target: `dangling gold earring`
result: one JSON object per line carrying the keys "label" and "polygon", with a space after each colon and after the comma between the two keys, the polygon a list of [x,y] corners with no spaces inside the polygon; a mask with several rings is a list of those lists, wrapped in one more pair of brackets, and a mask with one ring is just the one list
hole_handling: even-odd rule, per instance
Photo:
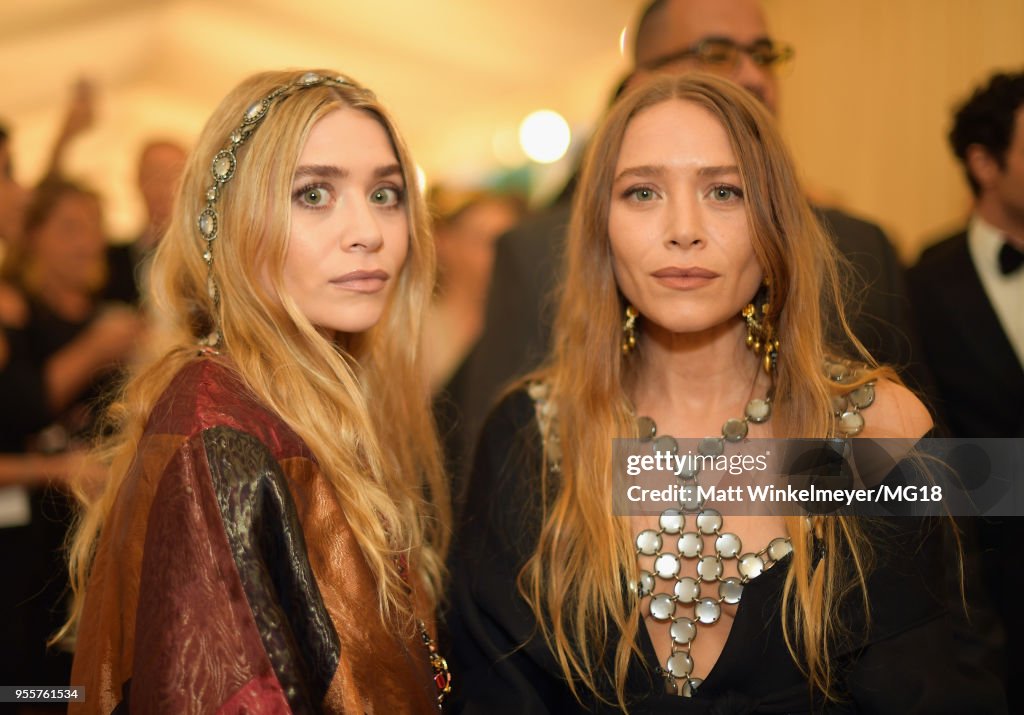
{"label": "dangling gold earring", "polygon": [[627,305],[625,312],[625,319],[622,325],[622,332],[623,336],[621,345],[622,355],[627,356],[635,350],[636,346],[636,334],[635,330],[636,320],[639,314],[636,308],[631,305]]}
{"label": "dangling gold earring", "polygon": [[[743,308],[741,315],[746,322],[747,328],[746,344],[756,355],[763,355],[762,366],[766,373],[770,374],[776,368],[779,348],[779,340],[775,337],[774,328],[768,320],[767,316],[770,306],[767,297],[769,284],[766,279],[763,287],[749,304]],[[758,300],[763,291],[765,297],[763,303]]]}

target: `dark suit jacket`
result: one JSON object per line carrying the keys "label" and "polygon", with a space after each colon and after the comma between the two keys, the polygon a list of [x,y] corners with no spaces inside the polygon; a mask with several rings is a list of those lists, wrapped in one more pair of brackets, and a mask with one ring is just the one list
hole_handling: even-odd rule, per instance
{"label": "dark suit jacket", "polygon": [[[984,290],[969,251],[966,231],[945,239],[925,251],[907,276],[925,354],[936,385],[935,405],[953,437],[1024,438],[1024,371]],[[968,602],[983,609],[988,607],[984,599],[991,599],[991,606],[1005,630],[1006,653],[994,669],[1006,676],[1024,673],[1024,658],[1018,646],[1024,636],[1024,621],[1019,606],[1024,579],[1019,569],[1006,569],[1006,560],[1024,539],[1024,518],[988,518],[959,519],[965,540],[965,574]],[[983,645],[999,638],[988,623],[989,615],[972,611],[972,629]],[[1024,704],[1019,688],[1006,688],[1012,711],[1020,712]],[[964,647],[974,647],[970,637]]]}
{"label": "dark suit jacket", "polygon": [[1024,437],[1024,371],[983,288],[969,252],[966,233],[962,232],[946,239],[926,250],[909,274],[911,296],[919,323],[925,354],[937,385],[936,406],[955,437]]}

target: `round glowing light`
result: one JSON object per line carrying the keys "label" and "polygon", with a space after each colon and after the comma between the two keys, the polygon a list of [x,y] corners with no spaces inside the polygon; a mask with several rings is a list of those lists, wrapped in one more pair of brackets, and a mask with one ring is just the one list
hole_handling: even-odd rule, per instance
{"label": "round glowing light", "polygon": [[519,140],[524,151],[529,158],[539,163],[554,163],[565,155],[569,147],[571,139],[571,132],[568,124],[564,118],[556,112],[549,110],[538,110],[527,116],[519,126]]}

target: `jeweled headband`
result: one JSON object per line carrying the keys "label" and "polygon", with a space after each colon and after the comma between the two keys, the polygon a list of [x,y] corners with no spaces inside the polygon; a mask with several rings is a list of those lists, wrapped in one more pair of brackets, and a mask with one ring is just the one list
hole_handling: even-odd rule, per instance
{"label": "jeweled headband", "polygon": [[[237,152],[262,122],[275,101],[302,89],[325,85],[357,87],[354,82],[343,76],[325,76],[315,72],[306,72],[294,82],[278,87],[248,107],[244,113],[240,125],[229,135],[228,142],[213,158],[210,169],[213,183],[206,192],[206,204],[198,216],[197,225],[200,236],[207,242],[203,257],[208,267],[208,291],[216,309],[219,297],[213,277],[213,241],[218,237],[219,219],[217,204],[223,186],[235,176],[237,165]],[[216,328],[200,343],[212,347],[221,343],[220,329]]]}

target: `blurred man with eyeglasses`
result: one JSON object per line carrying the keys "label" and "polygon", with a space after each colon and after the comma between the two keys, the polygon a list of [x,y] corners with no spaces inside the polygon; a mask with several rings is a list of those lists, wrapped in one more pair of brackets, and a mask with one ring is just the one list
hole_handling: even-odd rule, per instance
{"label": "blurred man with eyeglasses", "polygon": [[[475,441],[475,436],[497,392],[512,379],[534,367],[547,351],[556,276],[570,211],[572,184],[553,206],[528,219],[499,240],[483,338],[448,388],[462,417],[457,428],[466,442],[463,467]],[[757,0],[655,0],[645,8],[636,27],[633,71],[620,87],[622,92],[658,73],[702,70],[717,73],[746,88],[775,113],[777,109],[778,89],[774,68],[793,57],[793,49],[771,39]],[[900,367],[912,365],[912,329],[903,271],[887,238],[878,227],[837,210],[818,208],[818,216],[835,237],[839,250],[851,261],[856,295],[863,295],[863,306],[849,306],[849,317],[855,333],[877,360]],[[926,376],[912,373],[909,382],[919,388],[927,384]]]}
{"label": "blurred man with eyeglasses", "polygon": [[656,73],[678,73],[696,70],[707,71],[722,75],[750,91],[774,113],[777,109],[777,84],[774,72],[775,67],[791,59],[794,53],[792,47],[775,42],[769,35],[759,7],[755,0],[657,0],[646,7],[637,26],[634,47],[634,69],[627,83],[629,87]]}

